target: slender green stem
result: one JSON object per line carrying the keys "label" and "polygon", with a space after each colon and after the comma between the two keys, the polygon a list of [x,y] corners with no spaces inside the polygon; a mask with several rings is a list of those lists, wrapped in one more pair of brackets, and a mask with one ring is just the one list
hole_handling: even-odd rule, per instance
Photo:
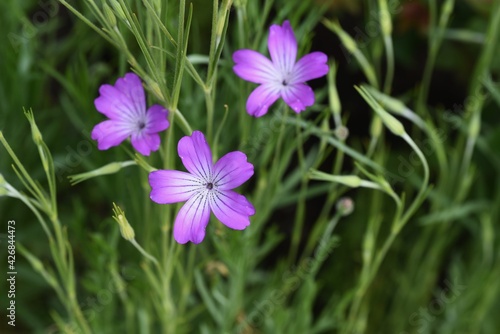
{"label": "slender green stem", "polygon": [[212,142],[213,133],[214,113],[214,103],[212,95],[212,89],[206,89],[205,92],[206,109],[207,113],[207,138],[208,142]]}
{"label": "slender green stem", "polygon": [[384,91],[386,94],[390,94],[394,75],[394,51],[392,37],[392,20],[391,15],[388,9],[388,0],[378,0],[380,23],[384,43],[385,47],[386,61],[386,74],[384,86]]}
{"label": "slender green stem", "polygon": [[429,175],[429,169],[427,161],[425,157],[419,148],[409,136],[405,133],[402,137],[412,148],[417,154],[423,165],[424,171],[424,180],[420,188],[419,192],[410,206],[406,211],[402,218],[400,218],[402,210],[401,202],[397,201],[397,209],[394,218],[391,231],[388,238],[385,241],[382,247],[375,257],[374,262],[369,267],[365,267],[361,275],[360,284],[351,307],[349,319],[352,327],[361,307],[361,302],[365,295],[388,251],[401,230],[409,219],[413,215],[420,205],[428,187]]}
{"label": "slender green stem", "polygon": [[49,240],[53,240],[53,235],[43,217],[39,212],[31,203],[27,197],[23,195],[13,188],[12,188],[15,192],[13,197],[17,198],[23,202],[33,213],[37,218],[41,225]]}
{"label": "slender green stem", "polygon": [[394,76],[394,66],[395,68],[394,59],[394,55],[393,42],[391,36],[384,36],[384,41],[386,52],[387,69],[386,74],[384,86],[384,93],[389,94],[390,94],[392,86],[392,84]]}
{"label": "slender green stem", "polygon": [[276,185],[277,187],[280,183],[276,181],[279,174],[279,163],[282,156],[282,146],[284,137],[286,130],[286,118],[288,114],[288,108],[283,102],[282,107],[284,110],[283,117],[278,136],[277,142],[275,148],[275,153],[274,158],[272,164],[270,176]]}
{"label": "slender green stem", "polygon": [[424,155],[420,149],[406,132],[402,137],[412,148],[417,154],[423,165],[424,173],[424,177],[422,185],[416,197],[410,206],[406,211],[401,220],[396,228],[399,231],[404,225],[408,221],[418,208],[423,200],[427,190],[429,181],[429,167],[426,159]]}
{"label": "slender green stem", "polygon": [[443,3],[440,17],[438,23],[437,18],[437,13],[436,2],[433,0],[430,5],[431,19],[431,25],[429,31],[429,47],[428,56],[424,71],[422,82],[417,99],[417,106],[416,110],[421,116],[425,111],[425,106],[427,101],[433,72],[436,59],[438,53],[443,39],[444,31],[448,23],[448,21],[454,6],[454,0],[447,0]]}
{"label": "slender green stem", "polygon": [[149,260],[156,264],[158,264],[158,263],[157,259],[144,250],[137,242],[135,239],[131,239],[130,241],[133,246],[145,257]]}
{"label": "slender green stem", "polygon": [[[296,259],[301,238],[305,216],[305,210],[306,212],[305,203],[305,197],[307,189],[308,181],[307,172],[307,168],[304,156],[302,127],[301,129],[298,122],[296,125],[297,147],[297,155],[301,172],[302,172],[302,178],[297,209],[295,216],[295,220],[293,229],[292,238],[289,255],[289,262],[292,263]],[[300,119],[300,114],[297,114],[296,118]]]}
{"label": "slender green stem", "polygon": [[176,117],[175,119],[179,124],[186,135],[191,135],[191,134],[193,131],[189,123],[185,118],[183,114],[178,110],[180,109],[176,109],[175,112]]}
{"label": "slender green stem", "polygon": [[2,131],[0,131],[0,141],[11,157],[19,170],[23,178],[22,180],[26,180],[27,184],[29,187],[28,189],[35,195],[37,200],[44,206],[49,209],[51,203],[47,202],[46,197],[40,189],[33,180],[20,161],[3,135]]}
{"label": "slender green stem", "polygon": [[467,172],[478,135],[480,131],[482,109],[485,98],[481,90],[484,81],[488,76],[487,72],[491,65],[496,48],[498,44],[500,24],[500,1],[496,1],[491,16],[486,39],[489,42],[485,44],[475,69],[469,93],[469,97],[471,101],[468,105],[464,118],[469,121],[469,128],[467,132],[467,138],[465,142],[462,157],[462,161],[459,175],[463,175]]}

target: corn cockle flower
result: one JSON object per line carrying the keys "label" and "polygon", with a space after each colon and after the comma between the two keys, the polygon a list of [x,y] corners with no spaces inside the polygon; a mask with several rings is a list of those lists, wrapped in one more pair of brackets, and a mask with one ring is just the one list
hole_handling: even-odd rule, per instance
{"label": "corn cockle flower", "polygon": [[211,211],[225,225],[233,229],[244,230],[250,223],[249,216],[256,214],[253,206],[244,196],[237,193],[232,190],[247,181],[254,173],[253,165],[247,161],[246,155],[239,151],[230,152],[223,156],[214,165],[212,161],[212,154],[203,134],[199,131],[194,131],[191,136],[185,136],[178,142],[178,152],[183,164],[189,173],[175,170],[159,170],[149,173],[149,182],[152,189],[150,195],[151,200],[160,204],[169,204],[186,201],[178,213],[174,223],[174,237],[177,242],[183,244],[189,241],[198,244],[204,239],[206,227],[209,221]]}
{"label": "corn cockle flower", "polygon": [[92,130],[91,137],[98,142],[98,149],[105,150],[118,145],[126,139],[130,137],[132,145],[137,151],[143,155],[148,156],[151,151],[157,151],[160,146],[160,137],[158,133],[168,128],[170,122],[167,120],[168,110],[160,105],[154,105],[146,110],[145,92],[140,79],[135,73],[127,73],[124,77],[117,80],[114,86],[110,85],[102,85],[99,90],[100,95],[94,102],[96,109],[110,119],[97,124]]}
{"label": "corn cockle flower", "polygon": [[285,21],[282,26],[276,25],[271,25],[268,41],[268,47],[271,60],[256,51],[245,49],[236,51],[233,55],[235,65],[233,69],[236,74],[243,79],[260,85],[250,95],[246,104],[247,112],[251,115],[257,117],[265,115],[272,104],[280,97],[297,113],[314,104],[315,99],[314,92],[305,82],[326,75],[328,71],[327,56],[321,52],[313,52],[296,61],[298,47],[297,42],[289,21]]}

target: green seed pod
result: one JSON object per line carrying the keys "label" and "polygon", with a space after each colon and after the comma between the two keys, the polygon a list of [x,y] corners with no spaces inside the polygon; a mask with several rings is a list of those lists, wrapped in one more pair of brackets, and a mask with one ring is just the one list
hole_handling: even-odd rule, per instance
{"label": "green seed pod", "polygon": [[124,211],[118,206],[114,203],[113,204],[113,212],[114,214],[113,219],[119,224],[120,232],[122,236],[125,240],[130,241],[134,239],[135,237],[135,233],[132,227],[126,218]]}
{"label": "green seed pod", "polygon": [[110,6],[106,3],[104,3],[103,8],[104,14],[107,20],[111,27],[115,27],[117,24],[116,18]]}

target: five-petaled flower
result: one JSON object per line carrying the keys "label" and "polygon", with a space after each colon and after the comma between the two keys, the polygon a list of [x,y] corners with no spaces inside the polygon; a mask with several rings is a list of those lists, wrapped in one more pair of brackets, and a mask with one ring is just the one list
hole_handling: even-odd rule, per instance
{"label": "five-petaled flower", "polygon": [[328,71],[327,56],[321,52],[313,52],[306,55],[296,62],[297,52],[297,42],[289,21],[285,21],[282,26],[276,25],[271,25],[268,41],[268,47],[271,60],[256,51],[245,49],[236,51],[233,55],[235,65],[233,69],[236,74],[243,79],[260,85],[249,96],[246,105],[247,112],[251,115],[257,117],[265,115],[272,104],[280,97],[297,113],[314,104],[315,99],[314,92],[305,82],[326,75]]}
{"label": "five-petaled flower", "polygon": [[178,213],[174,223],[174,237],[177,242],[183,244],[189,241],[198,244],[204,239],[206,227],[209,221],[211,211],[225,225],[233,229],[244,230],[250,223],[249,216],[256,214],[253,206],[244,196],[237,193],[232,190],[247,181],[254,173],[253,165],[247,161],[246,155],[239,151],[230,152],[223,156],[214,165],[212,161],[212,154],[203,134],[199,131],[194,131],[191,136],[185,136],[178,142],[178,152],[183,164],[190,173],[174,170],[159,170],[149,173],[149,182],[152,189],[150,195],[151,200],[160,204],[168,204],[186,201]]}
{"label": "five-petaled flower", "polygon": [[148,156],[151,151],[157,151],[160,146],[160,137],[158,133],[168,128],[169,124],[167,117],[169,111],[160,105],[154,105],[146,110],[145,92],[140,79],[135,73],[127,73],[124,77],[117,80],[114,86],[105,84],[99,88],[100,95],[94,102],[97,110],[109,118],[94,127],[91,134],[92,139],[97,140],[99,150],[105,150],[118,145],[126,139],[130,137],[132,145],[137,151],[143,155]]}

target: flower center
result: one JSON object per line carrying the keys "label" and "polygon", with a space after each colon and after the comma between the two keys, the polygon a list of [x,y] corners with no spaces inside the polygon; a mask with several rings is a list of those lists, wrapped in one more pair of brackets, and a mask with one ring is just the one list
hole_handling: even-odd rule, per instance
{"label": "flower center", "polygon": [[281,79],[280,82],[283,87],[287,87],[288,86],[292,83],[293,79],[292,75],[293,75],[292,73],[288,72],[286,73],[282,73],[281,77],[279,78]]}
{"label": "flower center", "polygon": [[206,184],[206,188],[209,190],[212,190],[213,188],[213,183],[210,182]]}
{"label": "flower center", "polygon": [[145,123],[144,121],[140,121],[139,120],[138,125],[139,130],[141,130],[145,128]]}

